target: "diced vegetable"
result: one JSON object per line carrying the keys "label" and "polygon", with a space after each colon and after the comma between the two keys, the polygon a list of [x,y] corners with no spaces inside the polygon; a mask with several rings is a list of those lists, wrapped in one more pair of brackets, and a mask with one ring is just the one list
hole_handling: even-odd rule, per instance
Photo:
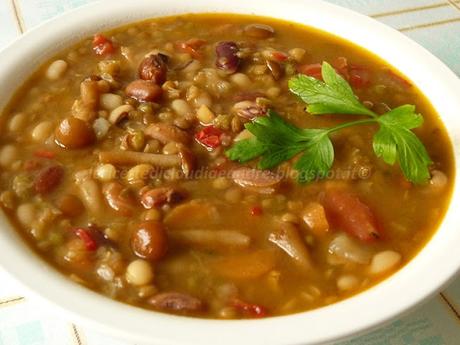
{"label": "diced vegetable", "polygon": [[352,236],[364,242],[372,242],[381,238],[383,233],[379,227],[375,216],[369,207],[360,200],[357,196],[347,192],[337,191],[328,191],[326,194],[323,202],[328,216],[333,223],[339,228],[342,229]]}

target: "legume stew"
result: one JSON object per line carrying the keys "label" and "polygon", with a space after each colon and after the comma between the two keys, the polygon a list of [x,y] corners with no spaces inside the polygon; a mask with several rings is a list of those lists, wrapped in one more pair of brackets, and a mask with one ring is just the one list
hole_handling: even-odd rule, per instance
{"label": "legume stew", "polygon": [[339,301],[367,289],[401,268],[414,257],[434,233],[448,205],[453,182],[453,155],[448,136],[434,109],[411,81],[376,56],[346,41],[300,25],[261,17],[220,14],[197,14],[147,20],[95,35],[61,52],[37,70],[20,89],[3,112],[0,124],[4,132],[0,140],[0,203],[17,230],[39,255],[75,282],[120,301],[148,309],[191,316],[228,319],[265,317],[306,311]]}

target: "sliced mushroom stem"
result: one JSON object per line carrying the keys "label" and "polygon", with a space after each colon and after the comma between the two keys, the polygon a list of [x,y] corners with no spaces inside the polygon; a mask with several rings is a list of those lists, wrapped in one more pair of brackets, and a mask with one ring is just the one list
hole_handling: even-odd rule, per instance
{"label": "sliced mushroom stem", "polygon": [[118,165],[150,164],[157,167],[166,168],[180,166],[181,164],[181,159],[179,155],[175,155],[157,154],[140,152],[130,151],[103,151],[99,153],[99,161],[102,163],[108,163]]}
{"label": "sliced mushroom stem", "polygon": [[234,230],[209,230],[193,229],[195,230],[173,231],[169,231],[170,238],[180,243],[187,245],[219,250],[232,249],[243,249],[248,247],[250,243],[250,237]]}

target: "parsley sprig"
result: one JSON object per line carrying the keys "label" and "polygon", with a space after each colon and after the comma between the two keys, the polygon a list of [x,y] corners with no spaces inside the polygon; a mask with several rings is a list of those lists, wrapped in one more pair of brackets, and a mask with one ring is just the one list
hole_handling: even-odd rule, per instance
{"label": "parsley sprig", "polygon": [[262,169],[273,168],[295,156],[300,155],[299,159],[295,162],[294,167],[299,173],[299,182],[308,182],[326,176],[332,166],[334,159],[334,148],[329,134],[347,127],[369,124],[376,124],[380,127],[373,137],[373,149],[376,155],[381,158],[388,164],[393,165],[398,162],[404,175],[412,183],[422,183],[427,181],[430,176],[428,167],[432,162],[423,144],[412,130],[423,124],[423,117],[415,112],[415,105],[402,105],[380,116],[363,105],[356,96],[348,83],[326,62],[322,63],[322,75],[323,81],[304,75],[298,75],[290,79],[289,84],[290,90],[308,104],[307,110],[311,115],[332,114],[344,114],[363,115],[369,117],[345,123],[333,127],[317,129],[310,128],[302,129],[284,121],[275,111],[269,110],[266,117],[258,117],[251,122],[246,124],[245,128],[255,137],[237,142],[227,151],[227,155],[230,159],[244,163],[260,157],[257,168]]}

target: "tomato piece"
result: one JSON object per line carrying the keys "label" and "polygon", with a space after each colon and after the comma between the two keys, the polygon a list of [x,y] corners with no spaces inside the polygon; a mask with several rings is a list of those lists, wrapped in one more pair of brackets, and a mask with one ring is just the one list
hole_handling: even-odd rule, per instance
{"label": "tomato piece", "polygon": [[283,62],[287,60],[288,59],[288,55],[280,51],[273,51],[271,54],[272,58],[276,61],[279,62]]}
{"label": "tomato piece", "polygon": [[177,49],[186,53],[190,54],[191,57],[195,59],[201,59],[202,55],[199,51],[199,50],[206,42],[205,40],[194,38],[193,38],[184,42],[180,42],[176,43],[176,47]]}
{"label": "tomato piece", "polygon": [[93,40],[93,50],[96,54],[97,55],[102,55],[100,56],[111,54],[114,52],[115,48],[113,42],[105,36],[101,34],[95,34]]}
{"label": "tomato piece", "polygon": [[268,313],[266,308],[263,306],[256,304],[246,302],[239,299],[234,299],[232,305],[234,307],[241,312],[246,315],[253,318],[259,318],[266,317]]}
{"label": "tomato piece", "polygon": [[98,247],[97,241],[94,239],[89,230],[90,229],[82,228],[74,228],[74,233],[82,240],[84,244],[86,249],[89,251],[95,251]]}
{"label": "tomato piece", "polygon": [[322,66],[320,63],[315,63],[313,64],[306,64],[298,65],[297,68],[298,73],[304,74],[312,77],[319,80],[322,80],[322,76],[321,72]]}
{"label": "tomato piece", "polygon": [[339,191],[328,191],[324,197],[323,204],[327,215],[331,222],[352,236],[364,242],[372,242],[382,237],[382,234],[375,216],[371,209],[355,195],[347,192]]}
{"label": "tomato piece", "polygon": [[251,215],[254,216],[258,216],[262,215],[263,211],[263,210],[260,206],[256,205],[257,206],[253,206],[250,210]]}
{"label": "tomato piece", "polygon": [[55,158],[56,154],[55,152],[47,150],[38,150],[34,152],[34,156],[42,158],[51,159]]}
{"label": "tomato piece", "polygon": [[368,86],[370,82],[370,75],[369,70],[361,66],[351,65],[348,72],[349,76],[349,82],[353,88],[362,88]]}
{"label": "tomato piece", "polygon": [[395,82],[399,85],[405,88],[408,88],[412,86],[412,84],[408,81],[391,70],[387,70],[387,73],[391,80]]}
{"label": "tomato piece", "polygon": [[221,140],[220,138],[223,133],[221,130],[213,126],[207,126],[202,129],[202,130],[195,134],[195,137],[196,141],[209,150],[211,150],[220,146],[221,144]]}

